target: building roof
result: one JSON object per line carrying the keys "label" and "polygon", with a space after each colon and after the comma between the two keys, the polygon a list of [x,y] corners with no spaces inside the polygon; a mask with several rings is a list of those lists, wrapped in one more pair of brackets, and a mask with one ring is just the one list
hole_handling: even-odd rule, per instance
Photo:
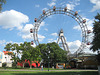
{"label": "building roof", "polygon": [[85,53],[78,56],[81,56],[79,57],[86,56],[95,56],[96,54]]}
{"label": "building roof", "polygon": [[3,51],[5,55],[8,55],[8,53],[12,53],[14,52],[7,51]]}

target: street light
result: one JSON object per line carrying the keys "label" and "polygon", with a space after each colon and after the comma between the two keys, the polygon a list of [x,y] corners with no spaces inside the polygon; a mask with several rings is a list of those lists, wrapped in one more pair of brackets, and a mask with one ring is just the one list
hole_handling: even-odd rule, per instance
{"label": "street light", "polygon": [[49,58],[50,50],[48,53],[48,72],[49,70],[49,66],[50,68],[49,62]]}

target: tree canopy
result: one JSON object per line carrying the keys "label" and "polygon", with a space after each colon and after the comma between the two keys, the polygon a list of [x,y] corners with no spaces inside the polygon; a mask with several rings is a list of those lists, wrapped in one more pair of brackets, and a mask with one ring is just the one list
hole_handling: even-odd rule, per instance
{"label": "tree canopy", "polygon": [[38,61],[40,62],[41,60],[41,56],[40,58],[41,53],[39,47],[33,48],[35,47],[32,47],[30,43],[24,42],[25,43],[21,45],[24,45],[21,47],[24,47],[20,49],[22,49],[22,57],[21,58],[24,62],[26,58],[28,60],[30,61],[30,68],[32,68],[32,61],[35,61],[33,62]]}
{"label": "tree canopy", "polygon": [[90,49],[93,51],[97,51],[100,50],[100,14],[98,13],[95,17],[96,20],[94,21],[93,25],[93,29],[94,37],[92,43],[91,42],[92,45]]}
{"label": "tree canopy", "polygon": [[[58,44],[54,42],[53,43],[41,44],[37,45],[39,46],[33,47],[32,47],[30,42],[25,42],[23,43],[22,43],[19,45],[15,43],[14,44],[10,43],[8,43],[5,47],[6,51],[16,51],[16,53],[12,55],[12,61],[13,59],[15,63],[20,61],[23,62],[23,67],[26,59],[27,60],[30,61],[30,68],[32,68],[32,61],[35,61],[33,62],[37,61],[41,62],[42,59],[44,61],[41,63],[47,64],[48,62],[48,58],[49,56],[49,60],[52,66],[53,65],[54,65],[58,62],[64,62],[62,63],[67,62],[67,51],[64,51],[64,50],[60,48]],[[19,58],[19,56],[17,55],[21,54],[21,58]]]}
{"label": "tree canopy", "polygon": [[[54,43],[41,44],[38,45],[40,49],[42,55],[41,56],[43,60],[43,63],[48,63],[48,58],[49,56],[50,63],[55,65],[57,62],[66,62],[67,60],[67,51],[65,51],[59,47],[59,45],[57,43],[53,42]],[[49,54],[49,52],[50,52],[50,53]]]}
{"label": "tree canopy", "polygon": [[[14,44],[10,43],[8,43],[5,47],[6,51],[15,51],[15,54],[12,55],[12,60],[14,60],[14,64],[18,64],[16,63],[20,61],[23,62],[26,60],[26,59],[30,61],[30,68],[32,68],[32,61],[41,61],[41,59],[40,54],[41,56],[40,48],[38,47],[35,48],[31,46],[30,42],[24,42],[22,45],[22,43],[19,45],[15,43]],[[19,56],[19,55],[22,55],[20,59]]]}
{"label": "tree canopy", "polygon": [[90,49],[95,52],[95,51],[99,51],[98,52],[97,58],[99,66],[100,64],[100,14],[98,13],[95,17],[96,20],[94,21],[93,25],[93,29],[94,37],[92,43],[91,42],[92,45]]}

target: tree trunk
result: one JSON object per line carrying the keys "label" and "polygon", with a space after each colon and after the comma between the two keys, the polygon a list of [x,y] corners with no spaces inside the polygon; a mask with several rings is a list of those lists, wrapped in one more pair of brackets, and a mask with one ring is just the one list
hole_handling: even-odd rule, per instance
{"label": "tree trunk", "polygon": [[54,62],[54,67],[56,70],[56,62]]}
{"label": "tree trunk", "polygon": [[30,61],[30,69],[32,69],[32,61]]}
{"label": "tree trunk", "polygon": [[65,63],[65,70],[66,68],[66,61]]}
{"label": "tree trunk", "polygon": [[25,62],[23,63],[23,67],[24,69]]}
{"label": "tree trunk", "polygon": [[32,63],[30,63],[30,69],[32,69]]}

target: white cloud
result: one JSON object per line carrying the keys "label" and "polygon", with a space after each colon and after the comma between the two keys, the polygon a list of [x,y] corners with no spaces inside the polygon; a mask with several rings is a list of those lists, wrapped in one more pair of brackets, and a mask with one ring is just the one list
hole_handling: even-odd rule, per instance
{"label": "white cloud", "polygon": [[95,11],[100,9],[100,0],[90,0],[91,3],[95,4],[92,9],[91,12]]}
{"label": "white cloud", "polygon": [[39,8],[41,6],[38,4],[34,6],[37,7]]}
{"label": "white cloud", "polygon": [[45,24],[45,22],[43,20],[40,25],[40,26],[44,26]]}
{"label": "white cloud", "polygon": [[[24,40],[29,39],[33,40],[33,35],[29,34],[25,35],[22,35],[22,37]],[[45,38],[45,36],[38,34],[38,38],[39,42],[42,42]]]}
{"label": "white cloud", "polygon": [[10,41],[6,42],[6,44],[11,43],[15,43],[13,41]]}
{"label": "white cloud", "polygon": [[[87,23],[86,22],[88,30],[94,31],[93,30],[93,24],[94,20],[92,19],[84,18],[82,19],[86,19]],[[89,33],[88,40],[90,42],[92,42],[94,34],[92,32],[90,35]],[[94,53],[90,50],[89,49],[91,45],[87,46],[88,48],[84,50],[85,52]],[[80,26],[78,25],[76,26],[74,26],[73,29],[80,30],[81,30]]]}
{"label": "white cloud", "polygon": [[75,6],[74,4],[66,4],[66,5],[68,9],[73,10]]}
{"label": "white cloud", "polygon": [[25,34],[27,35],[23,34],[22,33],[22,37],[24,40],[29,39],[33,39],[33,37],[29,34]]}
{"label": "white cloud", "polygon": [[52,18],[53,18],[54,15],[51,15],[47,17],[51,19]]}
{"label": "white cloud", "polygon": [[67,8],[71,10],[75,10],[73,9],[78,5],[80,5],[79,1],[81,0],[75,0],[73,1],[68,1],[70,2],[66,4]]}
{"label": "white cloud", "polygon": [[91,20],[92,19],[88,20],[87,21],[87,26],[89,30],[93,31],[93,21],[94,23],[93,19]]}
{"label": "white cloud", "polygon": [[71,52],[72,53],[73,53],[80,47],[81,43],[79,40],[78,40],[71,42],[67,42],[68,44],[69,49]]}
{"label": "white cloud", "polygon": [[58,41],[53,39],[48,39],[48,41],[49,43],[56,42]]}
{"label": "white cloud", "polygon": [[42,21],[40,25],[38,30],[40,30],[41,27],[47,25],[47,23],[46,25],[44,21]]}
{"label": "white cloud", "polygon": [[54,36],[58,36],[58,34],[57,33],[53,33],[50,35]]}
{"label": "white cloud", "polygon": [[40,42],[44,40],[45,38],[45,36],[38,34],[38,37]]}
{"label": "white cloud", "polygon": [[80,30],[81,30],[80,26],[78,25],[76,26],[74,26],[73,29],[75,29],[79,31]]}
{"label": "white cloud", "polygon": [[5,29],[10,29],[11,30],[15,27],[19,30],[21,30],[23,26],[23,23],[25,23],[29,21],[29,20],[28,16],[23,14],[23,13],[13,10],[9,10],[11,11],[7,11],[0,13],[0,26]]}
{"label": "white cloud", "polygon": [[13,44],[16,43],[19,45],[21,45],[19,44],[23,42],[14,42],[12,41],[0,40],[0,45],[2,46],[6,46],[6,44],[11,43]]}
{"label": "white cloud", "polygon": [[48,29],[46,28],[43,30],[48,31]]}
{"label": "white cloud", "polygon": [[[72,42],[67,42],[68,44],[69,49],[71,53],[72,53],[76,52],[79,48],[81,44],[81,41],[77,40]],[[88,46],[83,49],[83,52],[88,53],[93,53],[90,49],[90,47],[91,45]],[[96,52],[95,51],[95,53],[96,53]]]}
{"label": "white cloud", "polygon": [[[93,31],[92,27],[93,29],[93,21],[94,23],[93,19],[84,18],[82,19],[86,19],[87,22],[86,22],[88,30],[89,30]],[[77,25],[73,27],[73,29],[80,30],[81,30],[80,25]]]}
{"label": "white cloud", "polygon": [[[77,40],[72,42],[67,42],[69,49],[70,52],[72,53],[76,52],[79,48],[81,44],[81,41]],[[90,53],[93,53],[89,48],[90,47],[89,45],[87,50],[86,48],[83,49],[83,53],[84,52],[88,53],[86,52]],[[57,40],[52,39],[48,39],[49,44],[50,43],[53,42],[57,42]]]}
{"label": "white cloud", "polygon": [[46,4],[51,7],[57,4],[55,2],[51,2],[51,3]]}
{"label": "white cloud", "polygon": [[33,26],[32,24],[27,24],[23,27],[22,32],[22,33],[27,34],[31,33],[30,32],[30,29],[34,27]]}
{"label": "white cloud", "polygon": [[26,39],[33,39],[32,34],[30,34],[30,29],[34,27],[33,26],[32,24],[26,24],[18,34],[20,36],[25,40]]}
{"label": "white cloud", "polygon": [[6,44],[10,43],[14,44],[15,43],[19,45],[24,42],[17,42],[9,41],[4,44]]}
{"label": "white cloud", "polygon": [[[77,40],[76,41],[70,42],[66,41],[68,42],[66,42],[68,46],[70,52],[73,53],[77,51],[81,44],[81,41]],[[62,43],[60,39],[59,43]],[[52,40],[53,39],[49,40],[52,41]]]}
{"label": "white cloud", "polygon": [[63,2],[61,3],[59,4],[62,5],[63,5],[67,2]]}
{"label": "white cloud", "polygon": [[48,10],[48,8],[44,8],[41,10],[46,10],[44,11]]}
{"label": "white cloud", "polygon": [[0,40],[0,45],[3,46],[5,45],[6,41],[4,40]]}
{"label": "white cloud", "polygon": [[88,47],[84,49],[84,53],[86,53],[97,54],[97,50],[96,52],[93,52],[91,49],[90,51],[90,47]]}
{"label": "white cloud", "polygon": [[[31,39],[32,41],[33,37],[33,34],[30,33],[30,29],[34,27],[32,24],[26,24],[18,34],[20,36],[25,40],[27,39]],[[42,41],[45,37],[45,36],[38,34],[39,41]],[[41,23],[39,27],[39,29],[42,28],[40,27],[46,25],[44,21],[42,22]],[[47,29],[46,28],[46,30],[47,30]]]}
{"label": "white cloud", "polygon": [[78,40],[72,42],[68,42],[68,43],[70,49],[74,49],[78,48],[81,44],[82,43]]}

